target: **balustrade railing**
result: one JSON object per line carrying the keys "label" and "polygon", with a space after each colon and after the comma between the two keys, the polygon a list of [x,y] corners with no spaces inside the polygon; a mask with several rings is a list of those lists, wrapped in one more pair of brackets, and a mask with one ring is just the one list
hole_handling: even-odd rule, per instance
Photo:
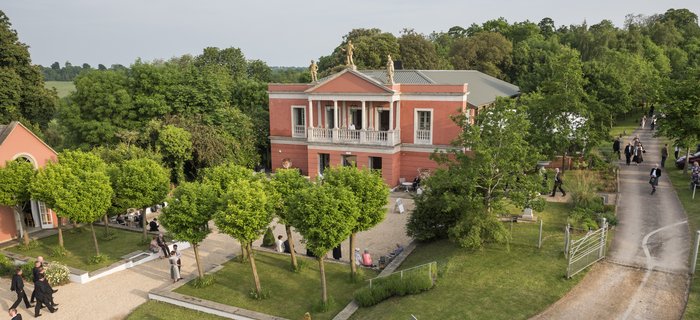
{"label": "balustrade railing", "polygon": [[418,144],[430,144],[431,142],[431,130],[416,130],[416,139],[415,143]]}
{"label": "balustrade railing", "polygon": [[400,130],[390,131],[364,130],[353,130],[345,128],[305,128],[309,142],[326,142],[344,144],[359,144],[374,145],[393,146],[400,143]]}
{"label": "balustrade railing", "polygon": [[293,137],[306,137],[306,127],[303,125],[294,125],[293,128]]}

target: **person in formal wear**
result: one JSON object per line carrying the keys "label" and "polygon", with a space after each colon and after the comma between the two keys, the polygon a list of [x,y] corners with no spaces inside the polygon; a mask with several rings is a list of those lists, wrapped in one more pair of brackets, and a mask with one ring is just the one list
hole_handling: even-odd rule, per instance
{"label": "person in formal wear", "polygon": [[177,244],[174,244],[173,247],[173,251],[172,249],[171,254],[175,255],[177,259],[176,261],[178,269],[178,272],[181,273],[181,258],[182,254],[178,251],[178,247]]}
{"label": "person in formal wear", "polygon": [[165,239],[164,241],[164,236],[162,232],[160,232],[157,238],[157,243],[160,248],[161,248],[164,254],[164,258],[165,256],[167,258],[171,256],[171,253],[169,248],[167,245]]}
{"label": "person in formal wear", "polygon": [[149,224],[149,231],[154,232],[160,231],[159,230],[159,225],[157,221],[157,218],[154,218]]}
{"label": "person in formal wear", "polygon": [[340,260],[342,256],[342,253],[341,244],[338,244],[338,246],[332,249],[332,255],[335,260]]}
{"label": "person in formal wear", "polygon": [[52,303],[53,297],[53,291],[47,282],[43,274],[41,274],[39,280],[35,284],[36,298],[35,313],[35,317],[41,316],[40,311],[43,306],[46,306],[48,310],[53,313],[59,310],[55,306],[57,305]]}
{"label": "person in formal wear", "polygon": [[32,279],[34,283],[34,289],[31,296],[30,302],[33,303],[35,302],[37,291],[38,293],[36,284],[41,275],[41,271],[43,267],[41,262],[37,260],[32,270],[32,274],[33,278]]}
{"label": "person in formal wear", "polygon": [[173,282],[174,283],[182,279],[177,265],[177,259],[176,254],[172,253],[169,258],[170,270],[170,275]]}
{"label": "person in formal wear", "polygon": [[676,160],[679,158],[679,154],[681,149],[680,146],[676,145],[674,148],[674,156]]}
{"label": "person in formal wear", "polygon": [[282,240],[283,236],[281,235],[280,234],[277,238],[276,243],[275,241],[276,247],[276,251],[280,253],[284,252],[284,241]]}
{"label": "person in formal wear", "polygon": [[555,196],[557,188],[559,189],[559,190],[562,194],[562,196],[566,196],[566,192],[562,189],[563,182],[559,168],[555,168],[554,182],[554,186],[552,192],[550,196],[553,197]]}
{"label": "person in formal wear", "polygon": [[15,273],[12,278],[10,290],[16,292],[17,298],[10,308],[11,309],[15,309],[21,302],[23,300],[25,304],[26,308],[31,308],[32,306],[29,302],[28,298],[24,290],[24,283],[22,277],[22,271],[21,267],[17,267]]}
{"label": "person in formal wear", "polygon": [[650,178],[649,182],[652,187],[651,195],[652,193],[652,195],[656,192],[656,188],[658,185],[658,181],[661,175],[661,171],[658,167],[658,164],[655,164],[651,170],[649,174]]}
{"label": "person in formal wear", "polygon": [[22,320],[22,315],[18,313],[18,311],[14,308],[10,308],[8,312],[8,313],[11,318],[10,320]]}
{"label": "person in formal wear", "polygon": [[664,146],[661,151],[661,168],[665,168],[665,163],[668,156],[668,144],[664,144]]}
{"label": "person in formal wear", "polygon": [[618,139],[617,137],[613,143],[613,146],[612,146],[614,154],[616,154],[618,157],[618,161],[621,157],[621,153],[620,155],[621,147],[621,142],[619,136]]}
{"label": "person in formal wear", "polygon": [[625,148],[624,151],[624,152],[626,159],[626,165],[630,166],[633,149],[631,143],[628,143]]}

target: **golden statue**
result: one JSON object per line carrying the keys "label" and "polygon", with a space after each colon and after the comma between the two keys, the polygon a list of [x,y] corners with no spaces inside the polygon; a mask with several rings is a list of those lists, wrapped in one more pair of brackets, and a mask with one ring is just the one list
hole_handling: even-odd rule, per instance
{"label": "golden statue", "polygon": [[394,63],[391,57],[391,55],[388,55],[387,58],[387,62],[386,66],[387,70],[387,83],[390,84],[394,84]]}
{"label": "golden statue", "polygon": [[346,51],[346,66],[349,67],[355,68],[354,59],[353,61],[354,46],[351,40],[348,40],[348,42],[346,46],[346,48],[341,48],[345,53]]}
{"label": "golden statue", "polygon": [[311,81],[314,82],[318,82],[317,76],[318,68],[318,67],[315,61],[313,60],[311,60],[311,66],[310,64],[309,69],[311,76]]}

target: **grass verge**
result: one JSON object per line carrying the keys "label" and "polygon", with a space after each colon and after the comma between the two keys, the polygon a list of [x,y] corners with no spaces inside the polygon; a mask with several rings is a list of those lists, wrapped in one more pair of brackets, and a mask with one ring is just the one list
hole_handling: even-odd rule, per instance
{"label": "grass verge", "polygon": [[93,271],[110,265],[120,260],[122,256],[135,251],[148,249],[145,246],[140,244],[142,234],[138,232],[133,232],[111,228],[109,229],[115,233],[115,238],[108,241],[100,240],[100,236],[104,231],[103,227],[95,227],[95,231],[98,238],[100,253],[106,256],[105,260],[96,264],[90,264],[88,260],[96,254],[93,243],[92,235],[89,229],[84,229],[80,232],[69,230],[63,231],[64,243],[65,248],[68,252],[65,256],[61,257],[51,255],[53,248],[58,247],[58,236],[54,235],[38,240],[39,246],[29,250],[22,250],[16,245],[5,250],[30,257],[42,256],[49,261],[57,261],[69,266],[75,268],[87,271]]}
{"label": "grass verge", "polygon": [[559,203],[548,203],[544,212],[537,215],[544,220],[544,233],[549,235],[543,243],[542,249],[537,248],[537,243],[532,244],[537,235],[538,224],[516,223],[521,233],[515,235],[510,247],[503,245],[489,245],[479,251],[471,251],[460,248],[445,240],[419,245],[400,268],[407,268],[432,261],[438,261],[438,278],[436,288],[417,295],[389,299],[373,307],[359,309],[351,319],[411,319],[411,315],[421,319],[526,319],[540,312],[566,294],[583,276],[584,272],[569,280],[565,280],[566,262],[563,256],[563,230],[556,230],[566,221],[567,205]]}
{"label": "grass verge", "polygon": [[162,302],[151,300],[141,305],[132,312],[125,320],[171,320],[175,319],[182,320],[216,320],[225,319],[225,318],[210,314],[177,306]]}
{"label": "grass verge", "polygon": [[[233,261],[226,263],[222,269],[215,273],[215,283],[209,286],[199,289],[195,288],[189,283],[177,289],[176,292],[228,305],[291,319],[301,319],[305,312],[310,312],[314,320],[330,319],[341,310],[350,301],[355,290],[364,285],[363,280],[353,283],[350,279],[348,265],[326,262],[325,267],[329,301],[331,297],[335,301],[326,312],[316,312],[314,306],[319,303],[321,296],[320,276],[317,261],[300,257],[306,265],[299,273],[291,272],[289,268],[289,257],[285,255],[257,252],[255,258],[260,279],[263,290],[270,293],[270,297],[262,300],[252,299],[249,294],[254,287],[250,264]],[[364,274],[367,278],[376,276],[375,272],[365,270]]]}

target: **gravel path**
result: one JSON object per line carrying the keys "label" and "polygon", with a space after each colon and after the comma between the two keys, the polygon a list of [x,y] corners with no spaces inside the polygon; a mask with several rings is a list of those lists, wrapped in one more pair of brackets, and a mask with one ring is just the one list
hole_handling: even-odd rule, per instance
{"label": "gravel path", "polygon": [[645,160],[640,166],[626,166],[623,160],[620,164],[620,187],[621,191],[618,210],[619,223],[616,229],[612,248],[606,261],[595,265],[572,291],[534,319],[681,319],[686,302],[689,282],[689,268],[688,261],[690,246],[690,237],[685,213],[667,176],[663,171],[656,194],[650,196],[649,173],[654,163],[660,162],[660,141],[652,136],[652,132],[646,129],[636,131],[646,149]]}
{"label": "gravel path", "polygon": [[[170,284],[168,262],[164,259],[150,262],[82,285],[73,283],[58,287],[59,292],[55,294],[55,301],[60,304],[58,312],[52,314],[44,309],[41,319],[100,320],[124,319],[134,309],[146,301],[148,292],[154,289],[162,288]],[[393,214],[393,206],[396,196],[406,197],[406,194],[394,193],[391,197],[386,220],[370,231],[359,233],[357,243],[362,249],[368,248],[374,257],[390,252],[398,242],[405,246],[411,241],[405,234],[405,225],[408,214]],[[214,232],[202,243],[200,253],[203,263],[203,267],[207,270],[230,259],[231,255],[240,254],[240,244],[229,236]],[[0,318],[4,318],[7,310],[16,297],[14,293],[9,291],[10,279],[3,277],[0,281]],[[196,273],[194,254],[190,248],[182,252],[183,276]],[[21,304],[18,309],[25,319],[33,319],[33,310],[27,310]],[[306,253],[305,247],[300,241],[301,237],[296,233],[297,252]],[[283,234],[286,239],[283,226],[273,223],[276,235]],[[347,260],[348,240],[342,244],[343,250],[343,260]],[[403,199],[407,210],[411,210],[413,206],[411,199]],[[32,285],[28,284],[27,290],[31,293]],[[261,241],[257,241],[254,245],[259,245]]]}

